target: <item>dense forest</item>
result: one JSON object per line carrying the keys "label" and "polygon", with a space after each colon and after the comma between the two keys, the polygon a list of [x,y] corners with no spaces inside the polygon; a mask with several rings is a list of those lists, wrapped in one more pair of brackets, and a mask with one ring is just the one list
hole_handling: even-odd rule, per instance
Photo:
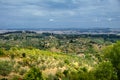
{"label": "dense forest", "polygon": [[29,31],[16,31],[14,32],[9,32],[0,34],[0,80],[120,80],[120,40],[120,35],[114,34],[63,34],[43,33],[39,34],[35,32]]}

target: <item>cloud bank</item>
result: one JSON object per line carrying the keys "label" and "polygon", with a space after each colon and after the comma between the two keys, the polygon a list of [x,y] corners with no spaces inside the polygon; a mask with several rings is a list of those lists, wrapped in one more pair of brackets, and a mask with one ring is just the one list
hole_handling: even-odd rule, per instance
{"label": "cloud bank", "polygon": [[120,27],[120,0],[0,0],[0,28],[4,27],[7,28],[47,28],[57,28],[61,27],[65,28],[69,28],[73,27],[80,28],[87,27],[85,28],[94,27]]}

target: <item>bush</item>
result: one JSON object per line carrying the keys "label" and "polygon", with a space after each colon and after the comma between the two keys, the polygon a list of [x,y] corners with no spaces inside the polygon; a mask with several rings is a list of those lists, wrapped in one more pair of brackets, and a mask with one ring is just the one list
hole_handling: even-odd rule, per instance
{"label": "bush", "polygon": [[114,68],[110,62],[103,62],[99,64],[96,69],[94,74],[96,78],[96,79],[101,80],[117,80],[117,76],[114,70]]}
{"label": "bush", "polygon": [[104,55],[107,60],[111,61],[111,62],[113,66],[116,70],[117,75],[119,79],[120,80],[120,41],[111,46],[107,47],[104,51]]}
{"label": "bush", "polygon": [[3,49],[0,49],[0,56],[3,55],[4,55]]}
{"label": "bush", "polygon": [[69,70],[64,70],[63,73],[65,76],[66,78],[69,74]]}
{"label": "bush", "polygon": [[51,75],[47,75],[49,76],[45,79],[48,80],[54,80],[58,78],[54,75],[50,74]]}
{"label": "bush", "polygon": [[20,75],[24,75],[25,72],[26,74],[26,69],[20,69],[19,73]]}
{"label": "bush", "polygon": [[66,60],[65,58],[64,63],[69,64],[69,60],[67,58]]}
{"label": "bush", "polygon": [[59,70],[56,72],[56,76],[59,78],[62,78],[64,76],[62,72]]}
{"label": "bush", "polygon": [[22,80],[20,77],[20,76],[15,75],[12,79],[13,80]]}
{"label": "bush", "polygon": [[0,75],[5,76],[6,76],[12,71],[13,65],[10,61],[0,61]]}
{"label": "bush", "polygon": [[10,53],[10,57],[12,60],[15,59],[16,55],[15,54],[17,53]]}
{"label": "bush", "polygon": [[85,67],[84,67],[80,69],[84,72],[88,72],[87,68]]}
{"label": "bush", "polygon": [[42,72],[37,68],[33,67],[35,68],[31,68],[26,74],[25,73],[24,80],[43,80]]}
{"label": "bush", "polygon": [[26,53],[22,53],[22,57],[25,58],[26,57]]}
{"label": "bush", "polygon": [[0,80],[9,80],[7,78],[3,78],[1,79]]}

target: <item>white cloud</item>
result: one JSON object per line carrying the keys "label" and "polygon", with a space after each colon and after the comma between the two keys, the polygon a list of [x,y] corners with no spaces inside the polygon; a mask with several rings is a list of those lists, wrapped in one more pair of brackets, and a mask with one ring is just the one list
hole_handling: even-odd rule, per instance
{"label": "white cloud", "polygon": [[67,1],[65,0],[47,0],[50,1],[60,3],[65,3]]}
{"label": "white cloud", "polygon": [[48,20],[51,22],[53,22],[55,20],[51,18],[51,19]]}
{"label": "white cloud", "polygon": [[92,21],[96,22],[100,22],[100,19],[97,18]]}
{"label": "white cloud", "polygon": [[110,21],[114,20],[111,18],[106,19],[109,21]]}
{"label": "white cloud", "polygon": [[[63,22],[62,25],[72,22],[75,22],[75,24],[73,23],[73,25],[78,24],[76,23],[83,22],[91,22],[96,23],[100,21],[102,23],[109,21],[113,21],[116,20],[116,21],[120,19],[120,6],[118,2],[118,0],[0,0],[0,21],[3,21],[3,19],[6,19],[6,25],[8,21],[8,17],[11,22],[16,20],[12,20],[15,19],[19,22],[20,21],[24,23],[24,22],[28,22],[29,24],[30,24],[32,22],[36,24],[38,21],[38,27],[40,22],[43,23],[47,23],[49,21],[51,22],[54,21],[57,23],[55,24],[61,24],[56,22],[58,21]],[[29,19],[31,19],[30,23],[29,23]],[[47,19],[48,21],[46,21]]]}

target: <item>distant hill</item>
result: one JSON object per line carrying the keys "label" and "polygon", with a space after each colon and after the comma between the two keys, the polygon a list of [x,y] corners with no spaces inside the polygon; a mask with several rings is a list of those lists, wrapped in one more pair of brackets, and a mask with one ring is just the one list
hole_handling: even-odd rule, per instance
{"label": "distant hill", "polygon": [[82,28],[37,28],[39,29],[33,28],[21,28],[17,29],[8,29],[2,30],[1,28],[0,33],[11,32],[27,31],[29,32],[27,33],[31,32],[29,33],[33,32],[36,33],[34,32],[39,33],[44,33],[48,32],[48,33],[63,34],[120,34],[120,28],[84,28],[86,29]]}

